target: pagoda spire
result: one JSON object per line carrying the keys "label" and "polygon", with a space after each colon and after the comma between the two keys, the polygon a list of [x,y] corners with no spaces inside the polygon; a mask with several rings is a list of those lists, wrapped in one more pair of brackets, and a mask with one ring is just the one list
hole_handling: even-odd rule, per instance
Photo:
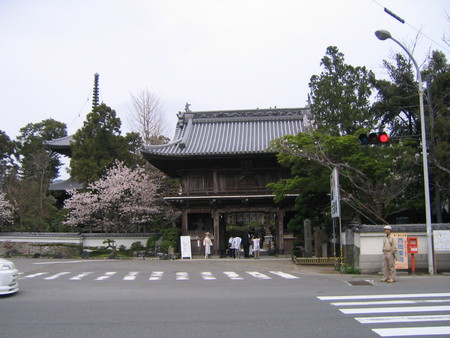
{"label": "pagoda spire", "polygon": [[92,105],[92,109],[93,109],[99,105],[99,75],[100,74],[96,73],[94,75],[94,83],[93,94]]}

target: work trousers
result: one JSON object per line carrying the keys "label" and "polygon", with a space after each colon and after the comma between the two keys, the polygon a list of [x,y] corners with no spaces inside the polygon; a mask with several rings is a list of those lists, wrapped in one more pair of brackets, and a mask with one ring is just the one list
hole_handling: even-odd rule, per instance
{"label": "work trousers", "polygon": [[395,257],[395,256],[393,252],[383,252],[382,268],[385,281],[386,280],[391,280],[396,281]]}

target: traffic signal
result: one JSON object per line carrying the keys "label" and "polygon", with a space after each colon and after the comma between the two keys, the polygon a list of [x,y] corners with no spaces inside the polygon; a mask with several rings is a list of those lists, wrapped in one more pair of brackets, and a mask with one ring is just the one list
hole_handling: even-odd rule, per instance
{"label": "traffic signal", "polygon": [[370,133],[369,135],[365,134],[360,134],[359,137],[360,142],[362,145],[375,144],[381,143],[384,144],[388,143],[389,139],[389,136],[384,132],[380,132],[382,133]]}

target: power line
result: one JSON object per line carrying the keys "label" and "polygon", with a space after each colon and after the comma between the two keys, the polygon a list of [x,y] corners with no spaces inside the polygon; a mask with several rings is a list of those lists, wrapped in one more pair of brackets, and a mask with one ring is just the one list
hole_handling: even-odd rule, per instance
{"label": "power line", "polygon": [[373,2],[382,8],[383,8],[386,13],[394,18],[403,24],[405,23],[410,27],[415,30],[418,34],[422,35],[440,47],[448,52],[450,52],[450,50],[448,48],[437,42],[433,39],[424,33],[419,29],[413,26],[385,7],[375,0],[372,0]]}
{"label": "power line", "polygon": [[74,124],[77,119],[81,117],[81,113],[84,109],[87,103],[88,101],[89,103],[89,95],[88,97],[82,106],[79,112],[73,120],[68,126],[67,128],[69,128]]}

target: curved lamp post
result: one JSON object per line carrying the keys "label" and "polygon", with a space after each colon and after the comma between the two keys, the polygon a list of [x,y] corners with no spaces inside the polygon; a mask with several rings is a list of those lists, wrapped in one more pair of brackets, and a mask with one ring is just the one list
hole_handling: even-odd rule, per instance
{"label": "curved lamp post", "polygon": [[374,33],[378,39],[383,40],[391,39],[395,42],[405,51],[412,61],[416,69],[419,88],[418,92],[419,96],[421,128],[421,137],[423,161],[424,190],[425,196],[426,227],[427,234],[428,258],[428,271],[430,274],[434,274],[434,265],[432,241],[431,220],[430,199],[429,182],[428,165],[427,148],[426,133],[424,112],[422,79],[420,70],[416,61],[407,48],[397,40],[386,30],[379,30]]}

